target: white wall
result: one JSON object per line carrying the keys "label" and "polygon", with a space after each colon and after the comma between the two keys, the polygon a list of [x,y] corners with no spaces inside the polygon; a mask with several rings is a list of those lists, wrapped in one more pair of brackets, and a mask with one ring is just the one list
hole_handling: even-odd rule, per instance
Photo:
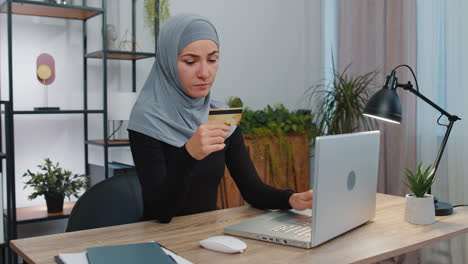
{"label": "white wall", "polygon": [[322,54],[323,76],[325,80],[331,80],[334,78],[333,73],[333,65],[337,65],[338,54],[339,32],[339,5],[338,0],[322,0],[322,14],[323,20],[322,25]]}
{"label": "white wall", "polygon": [[220,40],[220,66],[217,79],[212,91],[214,98],[224,100],[230,96],[239,96],[247,106],[256,109],[262,108],[268,104],[282,103],[291,108],[297,108],[297,104],[306,87],[310,86],[312,82],[320,79],[319,75],[321,56],[320,26],[321,16],[320,0],[287,1],[277,0],[260,0],[252,1],[246,0],[230,1],[208,0],[172,0],[170,6],[173,15],[179,13],[186,12],[197,13],[210,19],[217,28]]}
{"label": "white wall", "polygon": [[[282,1],[278,0],[235,1],[221,0],[171,0],[171,11],[173,15],[182,12],[198,13],[210,19],[218,29],[221,45],[220,69],[213,91],[213,96],[223,101],[230,96],[240,96],[248,107],[259,109],[268,104],[284,103],[287,107],[294,109],[306,88],[322,79],[321,0]],[[14,16],[14,103],[16,109],[29,109],[42,104],[42,88],[35,75],[35,62],[38,55],[44,51],[55,57],[57,75],[55,82],[49,86],[49,105],[56,105],[64,109],[81,108],[83,80],[81,22],[56,19],[21,16]],[[30,190],[23,190],[23,180],[21,176],[27,169],[33,169],[45,156],[60,162],[64,167],[79,173],[84,173],[83,123],[80,115],[32,115],[15,117],[16,185],[18,207],[45,203],[41,197],[32,201],[26,200]],[[89,108],[102,108],[102,68],[100,60],[88,60]],[[131,64],[127,62],[108,61],[108,85],[111,90],[127,91],[131,89],[130,74]],[[119,1],[120,7],[112,6],[118,1],[108,1],[108,22],[117,25],[119,39],[130,25],[128,1]],[[7,89],[8,85],[7,74],[5,15],[1,15],[0,73],[1,99],[8,99]],[[143,22],[142,0],[137,0],[137,42],[143,51],[152,52],[155,44]],[[91,19],[88,29],[88,51],[99,49],[101,18]],[[137,89],[141,88],[153,61],[148,60],[137,62]],[[111,149],[111,160],[127,160],[131,157],[127,148]],[[90,162],[102,165],[102,148],[91,147]],[[89,121],[92,128],[101,126],[101,118],[96,115]],[[90,138],[100,138],[103,130],[91,129]],[[87,1],[96,7],[95,1]]]}

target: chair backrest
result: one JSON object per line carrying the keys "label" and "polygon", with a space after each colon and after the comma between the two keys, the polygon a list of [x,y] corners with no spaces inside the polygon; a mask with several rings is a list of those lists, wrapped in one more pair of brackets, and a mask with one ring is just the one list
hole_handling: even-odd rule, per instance
{"label": "chair backrest", "polygon": [[71,212],[66,230],[68,232],[96,228],[138,222],[143,214],[143,203],[140,183],[137,175],[133,173],[129,174],[122,174],[114,176],[96,184],[89,189],[79,198]]}

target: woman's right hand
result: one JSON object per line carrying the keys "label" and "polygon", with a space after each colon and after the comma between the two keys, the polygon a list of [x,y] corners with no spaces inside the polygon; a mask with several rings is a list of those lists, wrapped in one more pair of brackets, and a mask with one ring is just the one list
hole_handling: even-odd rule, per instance
{"label": "woman's right hand", "polygon": [[204,158],[213,152],[217,151],[222,150],[225,146],[224,142],[227,136],[226,132],[230,131],[231,127],[224,124],[210,124],[206,123],[199,126],[194,134],[185,145],[188,152],[194,159],[199,160]]}

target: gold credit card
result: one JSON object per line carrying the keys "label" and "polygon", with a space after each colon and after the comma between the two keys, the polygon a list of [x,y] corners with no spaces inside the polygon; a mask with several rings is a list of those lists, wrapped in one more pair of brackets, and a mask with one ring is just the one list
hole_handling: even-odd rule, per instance
{"label": "gold credit card", "polygon": [[243,108],[239,107],[240,108],[234,108],[216,109],[209,110],[208,123],[220,123],[225,124],[231,126],[239,126],[241,120]]}

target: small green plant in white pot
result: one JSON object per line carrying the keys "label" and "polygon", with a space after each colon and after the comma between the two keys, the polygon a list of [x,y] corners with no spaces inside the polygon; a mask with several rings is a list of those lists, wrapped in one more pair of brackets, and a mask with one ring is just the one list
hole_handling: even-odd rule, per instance
{"label": "small green plant in white pot", "polygon": [[405,214],[405,221],[415,224],[431,224],[435,222],[435,218],[434,197],[427,193],[433,183],[434,183],[435,177],[434,171],[431,165],[424,169],[421,162],[415,172],[405,169],[406,179],[404,183],[413,193],[406,195]]}

